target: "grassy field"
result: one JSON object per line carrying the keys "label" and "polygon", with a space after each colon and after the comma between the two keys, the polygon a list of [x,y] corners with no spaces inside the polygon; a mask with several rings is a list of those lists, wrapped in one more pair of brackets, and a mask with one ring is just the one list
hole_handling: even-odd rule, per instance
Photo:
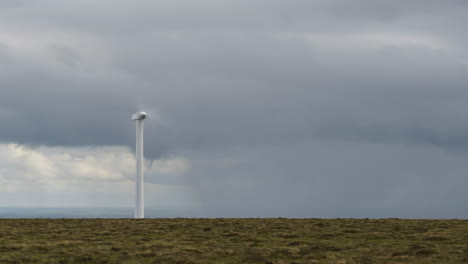
{"label": "grassy field", "polygon": [[442,220],[356,219],[181,219],[0,219],[0,263],[265,263],[438,263],[468,263],[468,220]]}

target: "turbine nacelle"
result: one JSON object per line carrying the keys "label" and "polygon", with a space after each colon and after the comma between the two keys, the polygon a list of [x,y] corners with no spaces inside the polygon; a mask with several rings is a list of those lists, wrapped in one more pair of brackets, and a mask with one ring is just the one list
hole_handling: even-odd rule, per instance
{"label": "turbine nacelle", "polygon": [[147,114],[144,112],[136,112],[138,113],[134,113],[132,116],[132,120],[144,120],[146,118]]}

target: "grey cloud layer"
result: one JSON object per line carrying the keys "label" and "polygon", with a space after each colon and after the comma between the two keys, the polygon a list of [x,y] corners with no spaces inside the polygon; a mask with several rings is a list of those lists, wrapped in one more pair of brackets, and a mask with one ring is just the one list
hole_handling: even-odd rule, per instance
{"label": "grey cloud layer", "polygon": [[[147,123],[146,153],[150,158],[187,152],[190,158],[228,156],[235,150],[247,156],[273,149],[284,154],[252,157],[258,165],[252,167],[234,163],[222,170],[212,170],[209,163],[196,165],[189,184],[206,196],[200,197],[208,208],[235,207],[237,198],[213,199],[217,194],[196,183],[216,182],[214,189],[226,190],[230,179],[249,175],[234,190],[253,200],[260,195],[265,202],[253,205],[260,207],[288,207],[317,197],[317,191],[307,191],[316,180],[334,191],[346,171],[348,155],[368,157],[387,155],[384,149],[365,147],[369,144],[381,144],[398,153],[423,148],[433,162],[437,155],[465,155],[468,149],[467,84],[468,61],[467,40],[461,26],[466,24],[467,4],[463,1],[359,1],[121,1],[23,1],[0,6],[0,65],[0,105],[0,141],[40,145],[133,145],[134,128],[128,115],[141,108],[149,111],[152,118]],[[399,169],[381,160],[384,171],[364,162],[348,176],[356,179],[353,191],[373,188],[375,192],[362,197],[340,197],[321,203],[323,207],[350,207],[343,200],[357,203],[382,194],[383,184],[391,187],[382,199],[367,207],[378,207],[387,200],[389,207],[404,208],[404,202],[391,200],[392,192],[407,186],[403,177],[412,171],[422,177],[421,159],[409,157],[412,161]],[[463,163],[447,163],[440,164],[447,169],[438,176],[458,183]],[[258,188],[246,188],[272,179],[272,191],[258,192]],[[305,166],[322,156],[320,163],[336,169],[312,168]],[[282,194],[297,193],[298,197],[278,201]],[[424,196],[424,191],[411,184],[418,199]],[[456,185],[450,185],[446,191],[453,187],[453,200],[461,192]],[[331,147],[335,141],[351,142],[336,148]],[[329,142],[331,151],[324,142],[316,149],[317,141]],[[435,184],[427,181],[427,189],[435,188]],[[384,175],[397,175],[388,181]]]}

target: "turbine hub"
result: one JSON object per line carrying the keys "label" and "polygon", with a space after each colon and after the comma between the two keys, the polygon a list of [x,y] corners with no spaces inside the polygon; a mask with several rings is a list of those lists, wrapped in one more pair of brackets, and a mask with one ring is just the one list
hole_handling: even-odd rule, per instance
{"label": "turbine hub", "polygon": [[144,120],[146,118],[147,114],[144,112],[136,112],[138,113],[134,113],[132,116],[132,120]]}

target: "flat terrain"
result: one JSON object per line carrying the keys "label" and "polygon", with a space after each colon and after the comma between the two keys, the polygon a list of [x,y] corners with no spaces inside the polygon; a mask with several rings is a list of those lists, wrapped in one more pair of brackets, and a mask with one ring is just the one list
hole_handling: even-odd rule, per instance
{"label": "flat terrain", "polygon": [[176,219],[0,219],[0,263],[265,263],[439,263],[468,263],[468,220],[336,219],[188,219],[178,218]]}

